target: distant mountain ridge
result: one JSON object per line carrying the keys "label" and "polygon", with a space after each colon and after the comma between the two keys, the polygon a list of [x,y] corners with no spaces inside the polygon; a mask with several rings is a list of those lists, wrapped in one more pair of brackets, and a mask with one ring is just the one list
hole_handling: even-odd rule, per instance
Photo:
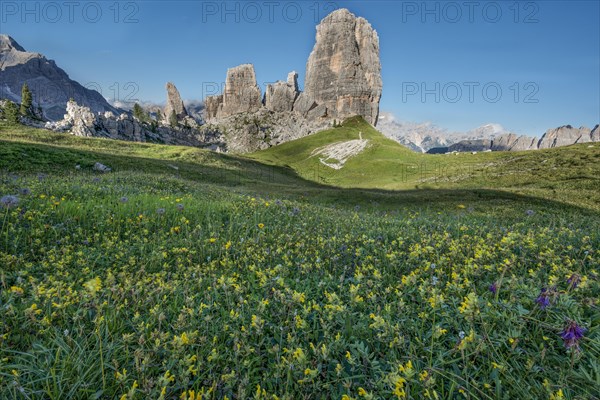
{"label": "distant mountain ridge", "polygon": [[66,72],[57,66],[55,62],[38,53],[28,52],[11,37],[5,34],[0,34],[0,99],[6,99],[16,102],[21,102],[21,89],[23,84],[27,83],[32,93],[34,107],[41,107],[44,117],[50,120],[56,121],[62,119],[66,112],[67,103],[71,97],[79,104],[89,107],[95,113],[110,111],[117,112],[100,93],[86,88],[70,78]]}
{"label": "distant mountain ridge", "polygon": [[591,129],[586,127],[574,128],[570,124],[547,130],[540,138],[531,136],[519,135],[507,131],[500,124],[494,123],[487,124],[466,132],[452,132],[428,122],[422,123],[399,121],[390,112],[381,112],[377,129],[390,138],[416,152],[426,152],[432,154],[441,154],[449,152],[504,151],[521,151],[559,147],[574,144],[600,141],[600,134],[598,125]]}
{"label": "distant mountain ridge", "polygon": [[386,112],[381,112],[377,129],[390,138],[395,140],[414,151],[424,153],[435,148],[444,148],[464,140],[490,140],[507,132],[500,124],[490,123],[466,132],[451,132],[447,130],[429,122],[421,123],[398,121],[393,114]]}
{"label": "distant mountain ridge", "polygon": [[598,124],[592,129],[585,127],[575,128],[570,125],[566,125],[560,127],[548,130],[539,138],[522,135],[518,136],[512,133],[503,134],[494,139],[470,140],[464,140],[444,148],[430,149],[429,153],[461,152],[486,151],[520,151],[546,149],[583,143],[600,142],[600,129]]}

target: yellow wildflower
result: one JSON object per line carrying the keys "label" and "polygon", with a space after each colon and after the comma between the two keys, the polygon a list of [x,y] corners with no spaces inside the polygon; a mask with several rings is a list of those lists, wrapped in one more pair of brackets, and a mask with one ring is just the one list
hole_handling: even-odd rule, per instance
{"label": "yellow wildflower", "polygon": [[85,289],[93,295],[95,295],[102,287],[102,283],[100,278],[98,277],[97,277],[90,280],[85,283],[84,284]]}
{"label": "yellow wildflower", "polygon": [[23,295],[24,291],[21,287],[15,286],[11,286],[10,288],[10,292],[19,295]]}
{"label": "yellow wildflower", "polygon": [[465,314],[469,316],[474,316],[479,313],[478,306],[478,299],[477,295],[473,292],[471,292],[465,297],[459,308],[459,312],[462,314]]}
{"label": "yellow wildflower", "polygon": [[410,378],[411,377],[414,375],[414,371],[413,366],[411,360],[410,360],[404,365],[399,365],[399,371],[403,373],[406,376]]}
{"label": "yellow wildflower", "polygon": [[405,378],[400,377],[396,377],[396,378],[393,383],[394,383],[394,388],[393,393],[398,399],[402,399],[406,398],[406,393],[404,389],[404,385],[406,382]]}

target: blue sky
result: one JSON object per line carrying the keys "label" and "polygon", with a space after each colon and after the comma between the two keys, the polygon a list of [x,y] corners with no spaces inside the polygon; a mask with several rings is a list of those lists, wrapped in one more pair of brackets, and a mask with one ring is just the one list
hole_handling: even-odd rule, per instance
{"label": "blue sky", "polygon": [[393,112],[400,121],[429,121],[451,130],[463,131],[488,123],[499,123],[515,133],[539,135],[549,128],[565,124],[593,126],[600,120],[600,1],[595,1],[372,1],[253,1],[233,2],[211,1],[78,1],[31,1],[27,2],[3,0],[0,4],[0,32],[11,34],[26,50],[39,52],[54,60],[74,79],[87,86],[99,89],[105,97],[112,99],[164,102],[166,81],[174,82],[185,99],[201,99],[223,84],[227,68],[244,63],[254,63],[260,85],[286,78],[288,71],[298,70],[302,87],[306,63],[314,42],[316,24],[333,9],[344,7],[368,20],[379,33],[384,89],[380,109]]}

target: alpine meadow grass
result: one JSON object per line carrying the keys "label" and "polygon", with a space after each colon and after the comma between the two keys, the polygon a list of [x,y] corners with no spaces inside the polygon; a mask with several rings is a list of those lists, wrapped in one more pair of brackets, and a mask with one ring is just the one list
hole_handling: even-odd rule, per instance
{"label": "alpine meadow grass", "polygon": [[[311,181],[300,171],[238,157],[216,155],[192,149],[76,138],[37,132],[31,135],[5,134],[0,142],[0,388],[3,398],[28,399],[423,399],[597,399],[600,370],[599,306],[600,216],[587,199],[578,200],[578,192],[565,184],[569,203],[546,187],[523,193],[506,188],[478,186],[476,181],[427,189],[384,190],[337,187]],[[95,160],[113,167],[113,172],[101,174],[91,170]],[[554,150],[565,154],[583,151],[577,147]],[[254,171],[242,176],[234,171]]]}

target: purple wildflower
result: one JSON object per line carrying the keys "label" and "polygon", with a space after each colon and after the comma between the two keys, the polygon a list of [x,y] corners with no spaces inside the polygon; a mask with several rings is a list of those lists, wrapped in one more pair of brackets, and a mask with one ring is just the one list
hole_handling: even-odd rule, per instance
{"label": "purple wildflower", "polygon": [[577,287],[581,282],[581,276],[578,274],[573,273],[567,280],[568,285],[569,283],[569,288],[572,289],[576,289]]}
{"label": "purple wildflower", "polygon": [[127,203],[128,201],[128,197],[124,196],[120,198],[120,202],[123,203]]}
{"label": "purple wildflower", "polygon": [[19,201],[18,197],[13,195],[7,195],[0,198],[0,204],[4,207],[8,209],[9,209],[18,205]]}
{"label": "purple wildflower", "polygon": [[564,342],[565,347],[568,349],[573,347],[577,350],[579,350],[579,341],[584,335],[587,329],[579,326],[575,320],[569,320],[564,330],[560,335]]}
{"label": "purple wildflower", "polygon": [[551,294],[550,290],[546,288],[542,288],[540,293],[538,297],[537,297],[535,301],[540,307],[543,310],[550,305],[550,300],[549,298]]}
{"label": "purple wildflower", "polygon": [[531,216],[533,216],[535,213],[535,211],[531,210],[527,210],[526,213],[526,215]]}
{"label": "purple wildflower", "polygon": [[495,295],[497,292],[498,286],[496,282],[494,282],[494,283],[490,285],[488,289],[489,289],[489,291],[493,293]]}
{"label": "purple wildflower", "polygon": [[31,190],[28,188],[21,188],[20,190],[19,188],[19,193],[23,196],[27,196],[31,194]]}
{"label": "purple wildflower", "polygon": [[176,204],[176,206],[177,210],[182,211],[184,210],[184,205],[180,203]]}
{"label": "purple wildflower", "polygon": [[164,209],[166,208],[159,208],[156,210],[157,214],[162,215],[164,214],[166,210]]}

